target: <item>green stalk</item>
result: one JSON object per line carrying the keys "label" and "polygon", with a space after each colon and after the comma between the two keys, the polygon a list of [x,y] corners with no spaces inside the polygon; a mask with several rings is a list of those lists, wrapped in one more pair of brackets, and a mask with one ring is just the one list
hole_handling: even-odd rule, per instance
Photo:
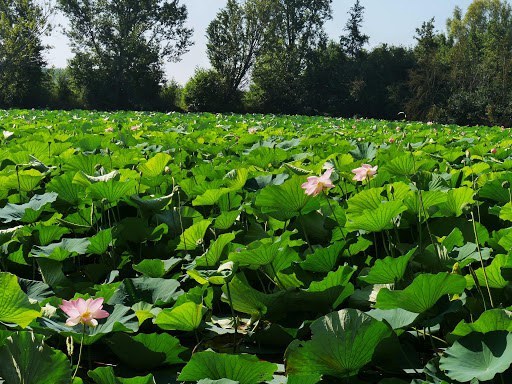
{"label": "green stalk", "polygon": [[475,239],[482,269],[483,271],[485,281],[489,297],[491,308],[494,308],[494,305],[488,279],[486,268],[485,268],[481,251],[478,236],[476,229],[476,227],[475,220],[473,212],[471,212],[473,231],[474,231]]}
{"label": "green stalk", "polygon": [[75,378],[79,369],[81,361],[83,345],[85,333],[85,324],[83,324],[81,341],[80,343],[79,354],[76,368],[72,376],[71,381],[72,383]]}

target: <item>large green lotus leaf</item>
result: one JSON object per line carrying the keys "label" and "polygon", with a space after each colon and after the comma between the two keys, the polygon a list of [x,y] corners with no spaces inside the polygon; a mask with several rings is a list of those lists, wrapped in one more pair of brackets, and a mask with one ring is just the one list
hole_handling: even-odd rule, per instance
{"label": "large green lotus leaf", "polygon": [[39,306],[30,303],[28,296],[21,290],[17,277],[9,273],[2,273],[0,275],[0,321],[8,323],[13,323],[25,328],[35,319],[40,316],[40,310]]}
{"label": "large green lotus leaf", "polygon": [[421,200],[418,192],[404,199],[404,203],[407,207],[408,211],[416,215],[420,214],[421,216],[422,222],[426,221],[431,215],[431,210],[435,207],[440,205],[446,202],[448,197],[447,193],[439,191],[421,191]]}
{"label": "large green lotus leaf", "polygon": [[115,170],[106,174],[101,174],[97,176],[93,176],[84,172],[79,172],[75,175],[73,179],[73,183],[82,187],[86,188],[92,184],[100,183],[105,183],[113,181],[117,181],[120,179],[120,175],[119,171]]}
{"label": "large green lotus leaf", "polygon": [[37,232],[37,236],[40,246],[46,246],[53,242],[57,241],[64,235],[70,233],[70,229],[54,225],[49,225],[47,226],[39,224],[33,227],[33,231]]}
{"label": "large green lotus leaf", "polygon": [[413,175],[416,171],[415,160],[412,154],[407,154],[400,156],[396,157],[386,164],[387,165],[383,168],[393,175],[402,176],[408,176]]}
{"label": "large green lotus leaf", "polygon": [[155,380],[152,374],[148,374],[147,376],[141,376],[130,378],[126,378],[116,377],[113,367],[101,367],[88,372],[88,376],[97,384],[155,384]]}
{"label": "large green lotus leaf", "polygon": [[361,160],[365,159],[371,161],[374,159],[377,154],[377,148],[374,143],[368,142],[367,143],[363,142],[359,142],[353,141],[352,143],[356,148],[348,152],[353,156],[353,158],[357,160]]}
{"label": "large green lotus leaf", "polygon": [[136,192],[137,184],[135,181],[131,180],[122,182],[114,180],[108,180],[110,181],[96,183],[89,186],[87,190],[92,198],[97,201],[101,201],[105,200],[112,204],[116,203],[123,198],[127,198]]}
{"label": "large green lotus leaf", "polygon": [[[136,332],[138,329],[138,322],[134,312],[128,307],[121,305],[115,305],[108,318],[99,321],[99,325],[95,327],[86,327],[86,332],[84,338],[84,344],[89,345],[96,342],[106,335],[115,332]],[[72,336],[76,343],[80,343],[82,336],[82,325],[80,324],[74,327],[65,326],[64,321],[58,321],[46,318],[41,318],[39,321],[41,325],[55,332],[60,333],[61,336]]]}
{"label": "large green lotus leaf", "polygon": [[473,332],[486,333],[494,331],[503,331],[512,332],[512,312],[505,309],[491,309],[482,313],[478,319],[472,323],[467,323],[464,321],[459,322],[455,328],[451,333],[452,336],[463,337]]}
{"label": "large green lotus leaf", "polygon": [[229,260],[239,264],[241,266],[247,266],[253,269],[258,269],[259,267],[273,263],[274,259],[279,257],[287,251],[289,242],[288,241],[292,233],[293,232],[285,232],[285,234],[272,242],[268,239],[264,239],[250,244],[248,248],[243,250],[230,253]]}
{"label": "large green lotus leaf", "polygon": [[291,343],[285,353],[286,370],[289,375],[328,375],[340,378],[354,377],[366,365],[371,362],[374,351],[381,341],[392,334],[391,329],[384,323],[376,320],[364,313],[354,309],[344,309],[340,311],[331,313],[311,323],[312,337],[310,341],[303,342],[296,340]]}
{"label": "large green lotus leaf", "polygon": [[9,384],[69,384],[71,381],[71,366],[66,355],[60,351],[53,349],[45,344],[43,336],[35,334],[31,332],[17,332],[8,337],[0,347],[0,378],[2,378]]}
{"label": "large green lotus leaf", "polygon": [[190,301],[169,309],[164,309],[158,314],[154,322],[157,325],[162,329],[169,330],[192,331],[196,329],[201,325],[202,319],[207,310],[202,304],[198,304],[194,302]]}
{"label": "large green lotus leaf", "polygon": [[407,209],[401,201],[391,201],[380,204],[376,209],[366,210],[360,214],[356,215],[352,214],[347,216],[348,222],[346,228],[352,231],[361,230],[369,232],[379,232],[383,230],[393,228],[392,220]]}
{"label": "large green lotus leaf", "polygon": [[54,192],[58,194],[58,200],[63,201],[72,206],[77,206],[83,201],[85,194],[84,188],[80,185],[73,183],[73,175],[70,173],[65,173],[65,174],[52,178],[46,187],[48,191]]}
{"label": "large green lotus leaf", "polygon": [[304,215],[319,208],[319,200],[305,194],[304,190],[301,186],[305,180],[299,177],[294,177],[280,185],[271,185],[262,189],[256,197],[255,206],[261,209],[262,212],[282,221],[287,220],[300,214]]}
{"label": "large green lotus leaf", "polygon": [[500,211],[499,216],[500,219],[508,221],[512,221],[512,203],[510,202],[509,202],[503,206]]}
{"label": "large green lotus leaf", "polygon": [[211,351],[202,351],[194,354],[191,359],[183,369],[178,378],[181,381],[197,381],[203,379],[210,379],[214,380],[225,379],[229,379],[237,382],[241,384],[258,384],[267,381],[272,380],[274,372],[277,370],[277,365],[260,360],[257,356],[245,354],[233,355],[218,353]]}
{"label": "large green lotus leaf", "polygon": [[107,344],[120,359],[124,364],[140,371],[148,371],[163,365],[169,365],[180,364],[185,362],[179,355],[188,349],[181,346],[178,339],[166,333],[159,334],[155,333],[145,334],[141,333],[135,336],[131,336],[124,333],[117,333],[106,340]]}
{"label": "large green lotus leaf", "polygon": [[89,244],[87,250],[90,253],[98,255],[102,255],[105,254],[109,247],[109,246],[113,245],[112,229],[110,228],[100,231],[95,235],[89,238]]}
{"label": "large green lotus leaf", "polygon": [[148,212],[156,212],[160,211],[166,207],[171,201],[174,195],[170,193],[169,195],[156,198],[144,199],[136,195],[130,196],[130,200],[134,203],[141,209]]}
{"label": "large green lotus leaf", "polygon": [[240,215],[240,211],[236,210],[235,211],[231,211],[223,212],[218,216],[215,219],[214,227],[217,229],[222,230],[226,230],[232,227],[235,222]]}
{"label": "large green lotus leaf", "polygon": [[[475,274],[477,278],[479,285],[483,287],[489,285],[490,288],[502,289],[507,287],[509,283],[502,275],[502,269],[508,265],[508,260],[510,256],[501,254],[495,256],[490,265],[485,267],[485,274],[483,268],[475,269]],[[466,277],[469,287],[473,286],[474,280],[471,275],[467,275]]]}
{"label": "large green lotus leaf", "polygon": [[408,264],[416,249],[415,247],[406,254],[406,255],[394,258],[395,257],[387,257],[384,259],[378,259],[370,270],[366,276],[359,276],[359,279],[369,284],[394,284],[397,282],[402,280]]}
{"label": "large green lotus leaf", "polygon": [[249,171],[245,168],[236,169],[231,171],[226,174],[225,179],[229,188],[234,191],[242,189],[245,185],[247,181],[249,175]]}
{"label": "large green lotus leaf", "polygon": [[144,276],[138,278],[124,279],[123,281],[117,288],[113,295],[109,298],[108,303],[112,305],[114,304],[133,305],[141,301],[152,303],[159,305],[164,305],[178,298],[183,292],[179,290],[180,286],[179,282],[173,279],[153,278]]}
{"label": "large green lotus leaf", "polygon": [[502,180],[490,180],[485,183],[478,191],[479,197],[489,199],[501,203],[510,203],[510,197],[508,189],[502,188]]}
{"label": "large green lotus leaf", "polygon": [[488,381],[493,379],[497,374],[505,372],[509,368],[512,363],[512,333],[500,331],[483,334],[479,333],[473,333],[458,340],[450,347],[446,349],[440,360],[440,367],[448,377],[459,382],[468,382],[475,379],[482,381]]}
{"label": "large green lotus leaf", "polygon": [[381,289],[377,296],[376,308],[383,309],[390,309],[401,308],[414,313],[422,313],[433,307],[441,297],[450,294],[461,294],[466,287],[466,281],[464,277],[459,275],[446,273],[439,273],[435,275],[431,274],[422,274],[416,277],[412,283],[403,290],[390,291],[386,288]]}
{"label": "large green lotus leaf", "polygon": [[202,220],[194,224],[190,227],[185,230],[180,236],[180,242],[176,249],[179,250],[191,251],[196,249],[202,242],[208,228],[214,220],[212,219],[205,219],[207,220]]}
{"label": "large green lotus leaf", "polygon": [[339,305],[349,296],[354,292],[354,287],[349,281],[355,271],[356,267],[351,267],[344,265],[346,266],[341,266],[335,271],[329,272],[325,278],[319,281],[313,281],[305,292],[306,292],[311,296],[313,296],[315,302],[319,303],[324,302],[332,308],[335,308]]}
{"label": "large green lotus leaf", "polygon": [[165,153],[159,152],[145,163],[139,166],[138,168],[144,178],[151,178],[159,176],[164,172],[166,166],[172,158],[171,156]]}
{"label": "large green lotus leaf", "polygon": [[148,277],[155,278],[159,278],[163,277],[176,266],[184,260],[177,258],[171,258],[166,260],[154,259],[144,259],[139,263],[133,265],[133,269],[138,272],[139,272]]}
{"label": "large green lotus leaf", "polygon": [[276,163],[280,163],[286,160],[288,156],[287,152],[279,148],[272,148],[261,146],[252,150],[251,149],[250,153],[244,156],[244,161],[252,165],[262,168],[268,168],[269,164]]}
{"label": "large green lotus leaf", "polygon": [[473,198],[475,191],[468,187],[462,187],[460,188],[452,189],[448,191],[447,196],[447,201],[440,205],[442,216],[455,216],[457,217],[463,214],[463,210],[467,205],[475,203]]}
{"label": "large green lotus leaf", "polygon": [[17,174],[13,174],[9,176],[7,183],[13,189],[18,189],[23,192],[30,192],[36,188],[44,177],[42,173],[34,169],[27,170],[20,170]]}
{"label": "large green lotus leaf", "polygon": [[63,261],[70,257],[87,253],[90,242],[88,238],[64,238],[62,241],[45,246],[35,246],[31,251],[31,256],[39,258],[46,258],[58,261]]}
{"label": "large green lotus leaf", "polygon": [[13,239],[17,232],[23,229],[24,227],[23,225],[19,225],[14,227],[4,229],[0,229],[0,245],[2,245],[8,242]]}
{"label": "large green lotus leaf", "polygon": [[0,209],[0,221],[7,223],[14,221],[32,222],[36,220],[41,212],[47,204],[53,203],[57,198],[57,193],[52,192],[41,195],[34,195],[28,203],[18,205],[9,203]]}
{"label": "large green lotus leaf", "polygon": [[223,196],[232,192],[233,190],[230,188],[222,188],[218,189],[208,189],[202,194],[196,197],[192,202],[192,206],[208,206],[216,204]]}
{"label": "large green lotus leaf", "polygon": [[[244,313],[249,314],[255,318],[259,318],[265,314],[269,308],[271,309],[276,306],[286,293],[283,291],[279,291],[275,293],[266,294],[255,289],[249,285],[244,275],[242,274],[237,274],[229,283],[231,298],[234,310]],[[225,284],[222,288],[223,294],[222,301],[229,303],[228,291]]]}
{"label": "large green lotus leaf", "polygon": [[222,256],[222,254],[227,245],[235,239],[236,233],[227,233],[221,235],[212,243],[211,243],[209,248],[202,256],[195,258],[196,266],[201,267],[210,267],[217,266]]}
{"label": "large green lotus leaf", "polygon": [[366,189],[354,195],[348,199],[347,204],[348,204],[347,213],[356,216],[363,213],[364,211],[377,209],[382,203],[382,202],[386,200],[382,195],[384,188],[369,188],[371,189]]}
{"label": "large green lotus leaf", "polygon": [[366,313],[377,320],[382,321],[386,321],[394,330],[406,327],[413,323],[420,314],[407,311],[400,308],[395,309],[387,310],[375,309],[371,310]]}
{"label": "large green lotus leaf", "polygon": [[325,248],[319,248],[315,249],[314,253],[307,256],[305,261],[301,262],[300,265],[304,270],[315,272],[320,272],[327,273],[333,270],[340,256],[342,256],[342,251],[344,247],[344,242],[337,242]]}

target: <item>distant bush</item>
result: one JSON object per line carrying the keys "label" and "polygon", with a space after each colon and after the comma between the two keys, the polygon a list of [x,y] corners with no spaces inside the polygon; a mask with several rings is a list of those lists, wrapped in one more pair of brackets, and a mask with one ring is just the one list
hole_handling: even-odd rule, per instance
{"label": "distant bush", "polygon": [[197,112],[224,112],[233,110],[233,107],[226,98],[227,90],[223,79],[219,73],[214,70],[197,69],[193,77],[187,83],[183,91],[183,98],[184,104],[187,110]]}
{"label": "distant bush", "polygon": [[160,95],[160,99],[161,105],[159,109],[163,111],[182,111],[186,108],[183,103],[183,87],[174,80],[172,80],[163,86]]}

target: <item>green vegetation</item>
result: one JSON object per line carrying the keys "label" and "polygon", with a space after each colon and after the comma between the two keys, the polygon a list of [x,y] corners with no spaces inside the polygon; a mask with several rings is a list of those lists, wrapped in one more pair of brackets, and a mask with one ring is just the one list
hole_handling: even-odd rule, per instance
{"label": "green vegetation", "polygon": [[72,44],[73,55],[65,69],[45,69],[46,48],[40,38],[49,28],[49,15],[39,0],[0,0],[0,108],[24,107],[28,108],[126,110],[297,114],[394,119],[405,117],[411,120],[467,125],[495,125],[512,126],[512,107],[510,103],[512,84],[512,8],[506,0],[474,0],[464,14],[458,7],[448,19],[446,32],[435,31],[434,20],[427,15],[416,31],[416,43],[411,47],[381,45],[367,49],[368,38],[364,30],[364,7],[357,0],[344,20],[339,20],[339,37],[327,37],[324,24],[332,18],[332,0],[230,0],[212,19],[206,30],[207,43],[205,55],[210,60],[211,69],[200,68],[183,88],[172,80],[173,74],[164,75],[164,62],[179,60],[192,44],[192,32],[187,26],[187,7],[178,0],[115,0],[55,0],[61,13],[69,22],[65,32]]}
{"label": "green vegetation", "polygon": [[510,133],[508,129],[368,120],[242,115],[70,112],[14,110],[0,112],[0,375],[6,383],[172,383],[176,382],[223,383],[414,383],[507,383],[512,378],[511,256],[512,222]]}

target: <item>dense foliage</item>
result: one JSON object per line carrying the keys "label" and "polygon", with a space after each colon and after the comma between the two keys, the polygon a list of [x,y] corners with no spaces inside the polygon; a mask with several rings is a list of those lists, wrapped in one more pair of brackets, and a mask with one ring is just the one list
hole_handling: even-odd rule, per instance
{"label": "dense foliage", "polygon": [[365,120],[247,115],[61,112],[1,111],[0,192],[0,377],[7,383],[70,383],[73,369],[78,371],[73,383],[172,383],[177,382],[226,383],[379,383],[507,383],[512,379],[511,253],[512,223],[510,133],[509,129]]}

